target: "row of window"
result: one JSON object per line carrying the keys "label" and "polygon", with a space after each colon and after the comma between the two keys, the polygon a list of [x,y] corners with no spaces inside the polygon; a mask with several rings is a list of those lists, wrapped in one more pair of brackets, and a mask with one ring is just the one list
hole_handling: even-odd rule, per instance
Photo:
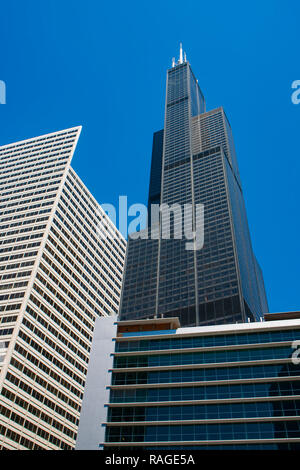
{"label": "row of window", "polygon": [[289,396],[300,395],[300,381],[295,381],[287,382],[283,382],[257,383],[217,385],[185,387],[163,388],[133,389],[118,390],[112,389],[110,395],[110,402],[114,403],[133,402],[148,402],[184,401],[207,400],[219,400],[223,399],[259,397],[282,396]]}
{"label": "row of window", "polygon": [[73,439],[76,439],[76,434],[73,429],[71,429],[67,426],[48,414],[44,410],[39,407],[35,406],[27,400],[24,400],[23,398],[4,387],[3,388],[0,394],[7,399],[14,405],[16,405],[24,409],[24,411],[27,411],[37,419],[41,419],[43,421],[48,425],[61,432]]}
{"label": "row of window", "polygon": [[[90,253],[91,248],[98,254],[100,259],[105,257],[108,262],[108,264],[113,265],[113,270],[117,269],[122,276],[121,262],[120,261],[111,250],[103,250],[103,247],[96,238],[87,227],[83,227],[81,218],[74,214],[74,219],[70,214],[70,207],[67,212],[60,202],[58,205],[58,209],[63,213],[65,217],[62,217],[58,211],[56,214],[64,224],[76,237],[81,245]],[[75,227],[76,231],[80,234],[79,238],[73,227]],[[66,218],[71,224],[71,225],[67,223]],[[75,218],[79,223],[75,222]],[[86,231],[88,234],[87,236]]]}
{"label": "row of window", "polygon": [[[50,147],[50,145],[44,145],[47,144],[53,144],[53,142],[60,142],[65,140],[64,144],[65,143],[73,142],[75,137],[78,132],[78,129],[72,131],[59,133],[45,137],[36,138],[27,140],[17,144],[11,144],[0,147],[0,160],[1,164],[5,164],[6,160],[19,162],[23,159],[28,158],[28,154],[32,153],[32,150],[27,150],[31,148],[35,151],[44,149]],[[43,153],[49,153],[39,151],[39,156]],[[19,157],[14,160],[11,159],[17,156]]]}
{"label": "row of window", "polygon": [[[88,362],[88,358],[85,357],[85,366],[80,362],[76,360],[79,357],[75,356],[76,358],[69,354],[67,348],[63,348],[55,341],[53,341],[49,335],[41,331],[41,329],[36,326],[32,323],[26,318],[23,318],[22,324],[30,330],[39,338],[43,341],[43,344],[47,345],[54,351],[58,353],[60,357],[64,358],[68,363],[72,365],[85,375],[87,371],[86,365]],[[76,392],[77,396],[79,394]]]}
{"label": "row of window", "polygon": [[[78,348],[79,342],[76,340],[76,346],[71,342],[67,336],[72,336],[66,332],[64,336],[62,333],[64,332],[63,328],[55,329],[49,321],[49,317],[47,317],[47,321],[41,314],[40,316],[41,311],[38,313],[33,309],[29,306],[27,306],[26,311],[29,315],[37,321],[46,331],[50,333],[62,343],[69,351],[73,351],[76,356],[80,358],[85,362],[88,363],[89,359],[88,355],[85,354]],[[73,339],[78,339],[76,335]],[[87,347],[87,345],[84,346]]]}
{"label": "row of window", "polygon": [[[82,335],[90,342],[91,342],[93,336],[82,327],[83,320],[83,316],[62,296],[58,293],[55,294],[55,298],[58,298],[64,307],[55,301],[45,292],[44,288],[40,287],[36,282],[34,285],[34,290],[43,298],[45,302],[51,306],[52,311],[55,311],[63,317]],[[80,323],[74,320],[74,315],[79,319]],[[69,311],[73,313],[70,316]],[[91,327],[91,332],[93,331],[93,327]],[[34,303],[38,306],[36,302]],[[47,288],[48,286],[46,282]]]}
{"label": "row of window", "polygon": [[212,424],[161,426],[155,426],[107,427],[106,438],[106,442],[143,442],[166,441],[194,441],[225,440],[258,439],[300,438],[300,421],[282,421],[278,422],[237,423],[226,424]]}
{"label": "row of window", "polygon": [[162,354],[134,356],[118,356],[114,358],[114,368],[143,367],[149,367],[175,365],[192,364],[201,364],[235,362],[244,361],[253,361],[275,359],[286,359],[292,356],[293,351],[292,347],[272,347],[246,349],[215,351],[191,352],[192,353],[187,352],[168,354]]}
{"label": "row of window", "polygon": [[[12,422],[14,422],[18,425],[23,427],[23,428],[28,430],[32,433],[37,435],[46,441],[51,442],[56,438],[56,436],[42,428],[38,426],[31,421],[25,418],[19,414],[0,404],[0,414],[4,416]],[[72,447],[69,445],[69,450]]]}
{"label": "row of window", "polygon": [[[292,450],[300,450],[300,443],[288,442],[283,442],[285,443],[279,441],[278,443],[271,443],[267,444],[263,443],[249,444],[233,444],[211,445],[193,445],[192,447],[171,445],[165,446],[139,446],[139,451],[146,450],[172,450],[176,451],[189,450],[193,449],[194,450],[243,450],[241,451],[248,450],[246,451],[255,450],[279,450],[283,451]],[[124,451],[124,449],[116,446],[109,446],[109,449],[111,452]],[[136,447],[126,446],[126,451],[136,450]]]}
{"label": "row of window", "polygon": [[[1,179],[7,180],[11,183],[24,180],[28,178],[28,176],[23,178],[22,175],[29,172],[22,171],[27,168],[31,168],[30,172],[34,173],[34,177],[44,174],[41,172],[37,174],[36,171],[39,171],[45,169],[49,163],[56,162],[63,160],[67,160],[67,157],[64,155],[60,157],[58,156],[59,154],[57,151],[61,149],[55,149],[57,153],[51,153],[51,158],[46,158],[49,157],[44,155],[37,158],[31,158],[26,159],[26,164],[25,162],[17,164],[11,163],[2,168],[1,174],[8,173],[10,174],[0,178]],[[33,157],[39,154],[33,154],[32,157]],[[11,181],[11,177],[16,178]],[[7,172],[3,169],[8,170]],[[47,159],[47,161],[42,161]]]}
{"label": "row of window", "polygon": [[300,416],[300,400],[285,400],[279,401],[274,401],[251,402],[245,403],[233,403],[223,404],[219,403],[211,405],[162,406],[156,407],[151,406],[147,407],[117,407],[109,408],[108,415],[108,422],[163,421],[194,420],[214,420],[265,417],[263,418],[286,416]]}
{"label": "row of window", "polygon": [[[63,238],[55,229],[51,229],[58,239],[57,241],[49,234],[48,240],[56,249],[59,252],[60,256],[47,244],[46,249],[55,259],[76,281],[80,278],[74,273],[74,267],[79,274],[97,294],[96,296],[92,291],[88,289],[86,285],[79,281],[80,285],[84,285],[84,291],[87,291],[96,304],[103,306],[103,300],[111,306],[113,305],[110,300],[111,297],[116,304],[119,301],[111,291],[112,289],[115,293],[119,293],[107,279],[103,279],[103,275],[98,267],[87,258],[83,258],[83,253],[81,249],[78,250],[80,254],[67,245],[66,241]],[[101,315],[101,313],[94,304],[89,303],[88,299],[86,299],[87,303],[93,308],[91,309]],[[46,261],[55,271],[60,270],[54,263]],[[85,274],[85,270],[96,282],[96,284],[91,281],[89,277]],[[89,265],[93,267],[93,271],[87,266],[86,261],[88,261]],[[108,271],[102,263],[101,268],[106,272]],[[58,241],[63,244],[65,249],[62,248],[58,242]],[[98,272],[98,276],[94,274],[94,270]],[[62,256],[68,263],[63,261]],[[73,269],[68,266],[69,263]]]}
{"label": "row of window", "polygon": [[[34,252],[23,252],[16,254],[8,256],[9,255],[0,258],[0,262],[5,262],[18,259],[32,257],[36,256],[38,252],[36,251],[32,251]],[[2,289],[4,289],[1,285],[0,289],[4,290]]]}
{"label": "row of window", "polygon": [[[58,358],[51,354],[23,331],[19,331],[19,338],[29,345],[30,347],[63,372],[80,385],[83,386],[84,382],[83,378],[73,371],[70,367],[66,366],[64,362],[60,361]],[[42,361],[38,360],[35,356],[18,344],[15,345],[15,350],[21,354],[31,362],[36,365],[43,370],[43,367],[50,368],[47,366],[43,365]]]}
{"label": "row of window", "polygon": [[[43,230],[46,228],[46,224],[42,224],[44,225],[39,225],[22,229],[16,230],[6,234],[6,236],[14,234],[26,233],[35,231],[39,230]],[[4,245],[5,244],[10,244],[12,241],[12,239],[7,239],[0,241],[0,244]],[[21,240],[21,238],[17,238],[16,241]]]}
{"label": "row of window", "polygon": [[[96,281],[96,285],[100,285],[103,291],[106,295],[105,300],[102,293],[101,297],[109,307],[109,309],[105,304],[101,307],[108,313],[110,313],[112,309],[116,310],[116,308],[108,297],[108,293],[111,299],[113,295],[110,290],[117,292],[113,285],[105,278],[105,285],[102,281],[103,276],[100,269],[94,265],[92,270],[86,263],[84,263],[79,255],[76,255],[76,263],[67,253],[50,235],[49,240],[72,267],[76,269],[80,276],[87,281],[89,285],[93,286],[90,280],[85,271]],[[47,244],[46,247],[47,251],[61,264],[62,263],[65,270],[71,274],[73,270],[69,268],[67,264],[63,262],[56,252]],[[54,218],[54,224],[65,234],[66,232]],[[60,242],[62,241],[62,237],[58,236]],[[98,315],[102,315],[102,312],[98,311]],[[53,233],[58,233],[53,229],[52,229]],[[94,272],[94,271],[98,272],[98,277]],[[68,238],[72,241],[71,237]],[[78,265],[81,265],[83,269]],[[107,289],[109,285],[110,289]],[[114,299],[116,303],[117,299]]]}
{"label": "row of window", "polygon": [[[52,159],[51,161],[56,162],[51,164],[50,165],[50,161],[47,161],[47,164],[42,167],[32,168],[26,171],[22,170],[18,173],[14,172],[10,169],[5,171],[1,171],[1,175],[5,175],[0,177],[0,181],[3,180],[5,185],[2,189],[2,191],[10,189],[14,189],[20,187],[26,187],[28,183],[28,179],[30,178],[30,184],[40,181],[40,177],[58,170],[61,167],[65,165],[66,161],[58,161],[61,159]],[[26,174],[28,176],[24,177],[15,178],[22,175]],[[3,195],[11,194],[7,192],[3,192]],[[56,170],[49,171],[51,168]]]}
{"label": "row of window", "polygon": [[[13,431],[9,428],[0,424],[0,435],[12,441],[18,445],[24,446],[26,448],[30,450],[44,450],[45,448],[22,435],[14,431]],[[4,446],[2,445],[1,444],[0,449],[3,450],[8,449]],[[61,440],[57,439],[53,442],[55,444],[61,442],[59,441]]]}
{"label": "row of window", "polygon": [[[14,244],[21,241],[37,239],[38,238],[42,238],[43,234],[43,232],[41,232],[36,234],[34,233],[30,235],[20,236],[22,237],[13,238],[2,241],[2,245],[5,244]],[[41,229],[44,227],[42,226],[38,228]],[[6,251],[4,247],[4,252]]]}
{"label": "row of window", "polygon": [[37,399],[38,405],[44,405],[75,425],[78,426],[79,420],[77,416],[69,412],[66,407],[62,407],[58,405],[57,401],[53,401],[37,390],[32,387],[28,384],[23,381],[10,372],[7,371],[6,380],[12,384],[17,387],[28,395],[28,402],[32,402]]}
{"label": "row of window", "polygon": [[[61,400],[64,404],[69,406],[77,411],[79,408],[79,404],[64,393],[58,388],[54,386],[37,373],[37,368],[35,368],[35,372],[30,368],[25,365],[13,357],[11,361],[10,365],[16,369],[21,372],[22,378],[26,378],[27,377],[37,384],[38,387],[43,387],[44,391],[50,393],[55,396],[55,399]],[[82,394],[79,390],[74,387],[70,386],[68,382],[63,379],[59,383],[64,387],[70,389],[71,392],[79,396],[80,401],[82,398]],[[33,359],[38,365],[39,361],[30,353],[28,353],[27,359],[32,361]],[[19,353],[21,350],[21,348],[17,348]],[[45,367],[43,367],[43,372],[45,372]]]}
{"label": "row of window", "polygon": [[289,362],[285,364],[279,364],[231,367],[190,369],[185,369],[150,372],[121,372],[112,374],[112,385],[148,384],[167,383],[202,382],[211,381],[226,381],[242,379],[249,379],[273,377],[283,377],[300,376],[300,367]]}
{"label": "row of window", "polygon": [[[2,194],[3,202],[10,200],[11,201],[14,199],[18,199],[21,197],[28,197],[34,195],[43,194],[45,191],[46,186],[47,188],[50,184],[53,185],[57,183],[57,181],[53,179],[62,176],[62,173],[57,174],[57,168],[44,173],[45,175],[44,177],[39,179],[39,184],[32,185],[33,181],[26,185],[22,185],[21,189],[14,189],[6,192]],[[15,197],[8,198],[3,196],[8,196],[12,195]],[[43,189],[38,191],[36,190],[40,188],[45,188]],[[28,191],[33,191],[29,194]],[[44,181],[47,183],[40,183]]]}
{"label": "row of window", "polygon": [[0,302],[6,300],[11,300],[16,299],[23,298],[25,294],[25,292],[13,292],[9,294],[6,294],[0,295]]}
{"label": "row of window", "polygon": [[[84,200],[84,201],[86,205],[91,211],[93,214],[98,208],[98,204],[93,198],[87,189],[79,179],[75,172],[73,171],[71,167],[68,177],[68,182],[72,185],[75,190],[73,193],[74,198],[77,191],[76,185],[80,188],[83,194],[81,194],[81,199]],[[121,237],[115,240],[120,249],[124,255],[126,251],[126,241]]]}
{"label": "row of window", "polygon": [[[81,313],[82,312],[86,313],[89,312],[83,303],[79,301],[77,297],[73,293],[73,289],[67,288],[67,284],[60,282],[56,276],[52,272],[48,272],[48,276],[42,276],[42,274],[38,272],[35,278],[49,290],[61,303],[66,305],[68,309],[72,311],[90,331],[93,331],[94,325],[95,316],[87,315],[91,318],[92,322],[88,320],[83,316],[77,312],[77,307]],[[76,311],[68,301],[66,301],[64,295],[66,295],[76,306]],[[51,280],[55,285],[54,287],[48,280]],[[78,294],[81,298],[80,292]],[[89,335],[89,331],[87,332]],[[59,293],[62,292],[63,294]],[[89,302],[86,303],[89,304]]]}
{"label": "row of window", "polygon": [[[3,211],[3,215],[12,214],[25,211],[30,210],[37,208],[42,207],[42,201],[54,195],[47,195],[47,193],[57,192],[59,180],[54,180],[56,181],[52,181],[48,188],[38,192],[38,194],[42,194],[38,197],[26,199],[21,195],[19,195],[13,198],[7,199],[7,201],[12,201],[14,202],[7,203],[0,205],[0,209],[2,209]],[[26,197],[32,196],[37,194],[36,193],[26,194]],[[13,209],[9,208],[13,207]],[[8,210],[4,210],[5,208]]]}
{"label": "row of window", "polygon": [[[91,206],[86,204],[86,198],[79,197],[79,193],[82,197],[78,184],[76,188],[71,179],[69,178],[65,184],[65,188],[63,189],[63,193],[68,200],[71,201],[71,205],[80,213],[82,217],[90,227],[92,227],[94,233],[94,226],[99,226],[99,223],[104,221],[108,228],[108,236],[106,240],[103,240],[104,245],[108,248],[109,251],[117,251],[120,256],[124,259],[125,255],[125,246],[120,243],[120,236],[118,236],[112,223],[106,215],[105,213],[101,214],[100,209],[96,207],[90,210]],[[71,186],[73,186],[73,190]],[[85,203],[84,205],[83,200]]]}
{"label": "row of window", "polygon": [[[31,294],[30,299],[34,306],[40,313],[45,315],[47,319],[52,320],[59,328],[65,332],[78,343],[82,347],[89,352],[90,350],[90,343],[86,340],[84,340],[74,332],[72,328],[66,323],[71,321],[71,317],[65,315],[63,309],[57,310],[54,314],[53,309],[48,308],[44,303],[37,299],[35,295]],[[33,314],[29,309],[28,311],[32,316]],[[68,322],[62,321],[64,317]]]}
{"label": "row of window", "polygon": [[[14,251],[17,251],[22,250],[22,253],[20,254],[23,254],[23,250],[29,249],[31,248],[40,246],[40,242],[33,242],[35,243],[31,243],[20,245],[16,245],[9,247],[7,247],[0,249],[0,253],[10,253]],[[23,255],[26,256],[26,254]]]}
{"label": "row of window", "polygon": [[160,339],[143,339],[136,341],[117,341],[116,346],[116,352],[129,351],[143,351],[154,350],[177,349],[191,348],[210,347],[233,345],[253,344],[289,341],[300,339],[300,329],[292,328],[294,329],[283,330],[261,331],[255,331],[244,333],[241,329],[241,332],[233,334],[203,335],[190,337],[188,336],[175,337],[173,336],[169,338],[167,337]]}

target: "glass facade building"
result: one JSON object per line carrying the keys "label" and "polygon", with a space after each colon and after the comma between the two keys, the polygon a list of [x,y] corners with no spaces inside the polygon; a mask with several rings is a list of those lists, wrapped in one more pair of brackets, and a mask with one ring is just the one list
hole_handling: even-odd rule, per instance
{"label": "glass facade building", "polygon": [[[189,326],[253,321],[257,321],[268,309],[262,273],[252,249],[242,189],[230,124],[222,107],[206,112],[204,97],[188,61],[182,60],[167,71],[165,114],[164,129],[154,133],[148,204],[149,222],[158,224],[162,229],[162,218],[154,220],[151,214],[151,205],[156,204],[180,205],[191,204],[194,228],[197,204],[204,204],[204,245],[202,249],[186,250],[186,238],[176,239],[172,231],[170,240],[161,236],[156,239],[129,239],[127,247],[127,257],[123,283],[120,316],[122,320],[179,316],[182,326]],[[170,221],[174,222],[173,214]]]}
{"label": "glass facade building", "polygon": [[292,342],[300,340],[300,314],[297,318],[238,324],[181,328],[177,318],[117,322],[117,328],[111,373],[110,394],[108,404],[105,441],[98,444],[106,450],[160,449],[173,450],[196,449],[300,449],[300,366],[291,359],[296,347]]}
{"label": "glass facade building", "polygon": [[[82,127],[76,127],[0,147],[0,381],[0,449],[73,449],[75,444],[95,319],[118,312],[126,247],[126,242],[121,235],[117,237],[110,236],[116,229],[71,166],[71,162]],[[97,228],[100,222],[107,227],[107,239],[97,237]]]}

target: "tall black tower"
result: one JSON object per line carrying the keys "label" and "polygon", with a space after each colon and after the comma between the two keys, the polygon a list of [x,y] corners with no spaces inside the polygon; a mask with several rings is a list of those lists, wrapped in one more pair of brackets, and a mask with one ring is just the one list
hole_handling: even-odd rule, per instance
{"label": "tall black tower", "polygon": [[[268,309],[262,273],[252,249],[243,195],[230,124],[222,107],[206,112],[204,98],[190,65],[180,47],[180,59],[167,72],[165,115],[164,129],[154,133],[148,205],[149,213],[152,204],[191,205],[195,224],[195,209],[198,204],[204,204],[204,245],[199,249],[187,250],[186,239],[165,238],[149,239],[129,239],[120,312],[120,320],[176,316],[180,318],[182,326],[241,322],[258,320]],[[161,217],[159,223],[161,229],[162,223]]]}

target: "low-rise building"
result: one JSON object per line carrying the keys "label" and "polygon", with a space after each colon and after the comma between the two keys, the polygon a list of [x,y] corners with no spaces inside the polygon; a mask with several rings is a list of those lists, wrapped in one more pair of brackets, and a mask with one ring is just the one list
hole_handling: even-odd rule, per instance
{"label": "low-rise building", "polygon": [[[300,448],[300,388],[297,341],[300,345],[300,313],[266,315],[265,321],[211,326],[181,328],[178,318],[164,318],[136,321],[110,321],[111,341],[106,328],[106,348],[101,348],[101,329],[97,325],[98,337],[98,347],[93,349],[83,403],[83,413],[90,408],[90,417],[80,420],[77,448],[124,450],[142,449],[147,450],[168,449],[173,450],[196,449],[291,449]],[[86,440],[88,430],[94,429],[93,444],[88,447],[91,437]],[[104,393],[93,393],[96,381]],[[105,360],[109,375],[98,365]],[[103,317],[99,322],[105,322],[109,321]]]}

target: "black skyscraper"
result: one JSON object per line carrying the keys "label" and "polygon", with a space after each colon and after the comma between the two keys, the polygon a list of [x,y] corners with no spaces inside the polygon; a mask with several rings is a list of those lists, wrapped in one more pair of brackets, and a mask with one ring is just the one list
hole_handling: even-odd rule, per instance
{"label": "black skyscraper", "polygon": [[127,257],[120,313],[121,320],[179,316],[182,326],[240,322],[258,320],[268,309],[262,274],[252,248],[238,168],[230,125],[222,107],[206,112],[204,97],[189,65],[180,50],[180,60],[167,71],[167,79],[164,129],[154,133],[148,205],[150,213],[150,204],[191,204],[194,216],[196,204],[204,204],[204,246],[197,250],[186,250],[186,239],[142,239],[128,240]]}

